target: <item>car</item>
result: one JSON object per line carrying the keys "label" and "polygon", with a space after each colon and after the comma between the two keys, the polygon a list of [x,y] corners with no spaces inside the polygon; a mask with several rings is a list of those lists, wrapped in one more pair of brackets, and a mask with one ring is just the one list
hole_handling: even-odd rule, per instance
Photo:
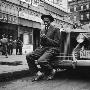
{"label": "car", "polygon": [[75,69],[86,68],[90,68],[90,31],[89,31],[82,29],[73,29],[70,31],[61,31],[60,37],[61,35],[61,41],[60,54],[55,57],[51,63],[54,68],[58,70],[59,69]]}

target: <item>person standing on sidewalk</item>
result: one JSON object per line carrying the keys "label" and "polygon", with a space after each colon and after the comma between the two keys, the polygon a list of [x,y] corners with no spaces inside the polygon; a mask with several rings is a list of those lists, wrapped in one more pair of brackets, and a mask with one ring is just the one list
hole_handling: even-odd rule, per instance
{"label": "person standing on sidewalk", "polygon": [[16,56],[19,52],[19,55],[22,55],[22,48],[23,44],[21,40],[20,41],[20,37],[18,37],[16,41]]}
{"label": "person standing on sidewalk", "polygon": [[14,43],[11,35],[10,38],[8,41],[8,54],[11,55],[12,55],[13,51],[13,45]]}
{"label": "person standing on sidewalk", "polygon": [[8,40],[5,34],[3,35],[2,36],[1,43],[3,51],[2,49],[2,55],[3,55],[7,56],[5,57],[8,58],[7,54],[8,54],[7,46],[8,42]]}
{"label": "person standing on sidewalk", "polygon": [[31,81],[35,81],[40,79],[41,77],[46,76],[47,76],[47,80],[53,79],[53,78],[55,74],[55,69],[53,69],[53,68],[50,63],[50,62],[53,58],[54,57],[58,54],[60,53],[60,29],[53,26],[51,24],[54,20],[54,18],[50,15],[42,15],[41,18],[43,20],[45,27],[42,31],[41,29],[41,33],[40,38],[41,39],[40,43],[40,47],[39,47],[33,51],[33,52],[26,55],[26,59],[30,70],[32,71],[30,72],[34,72],[35,71],[36,73],[35,78]]}

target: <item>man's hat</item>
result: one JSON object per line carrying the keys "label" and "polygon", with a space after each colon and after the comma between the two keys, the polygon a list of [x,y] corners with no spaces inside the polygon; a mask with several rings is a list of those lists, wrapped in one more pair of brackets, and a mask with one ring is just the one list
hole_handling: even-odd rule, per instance
{"label": "man's hat", "polygon": [[55,19],[51,16],[53,15],[48,14],[50,15],[46,15],[44,13],[41,17],[42,21],[44,18],[49,18],[52,23],[54,20]]}

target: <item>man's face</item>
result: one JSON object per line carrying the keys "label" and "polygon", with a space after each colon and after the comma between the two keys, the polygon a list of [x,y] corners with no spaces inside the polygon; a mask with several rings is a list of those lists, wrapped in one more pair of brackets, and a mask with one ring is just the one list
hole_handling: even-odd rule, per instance
{"label": "man's face", "polygon": [[43,18],[44,24],[46,27],[50,25],[50,23],[51,23],[49,18],[45,17],[44,20]]}

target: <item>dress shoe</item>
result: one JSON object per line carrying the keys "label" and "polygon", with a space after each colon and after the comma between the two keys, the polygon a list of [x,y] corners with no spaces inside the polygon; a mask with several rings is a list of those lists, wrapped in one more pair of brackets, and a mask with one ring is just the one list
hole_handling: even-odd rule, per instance
{"label": "dress shoe", "polygon": [[44,73],[43,73],[39,71],[35,74],[37,75],[32,79],[32,83],[34,81],[38,81],[44,77]]}
{"label": "dress shoe", "polygon": [[56,71],[54,68],[53,71],[52,69],[49,75],[48,74],[47,80],[52,80],[54,78]]}

